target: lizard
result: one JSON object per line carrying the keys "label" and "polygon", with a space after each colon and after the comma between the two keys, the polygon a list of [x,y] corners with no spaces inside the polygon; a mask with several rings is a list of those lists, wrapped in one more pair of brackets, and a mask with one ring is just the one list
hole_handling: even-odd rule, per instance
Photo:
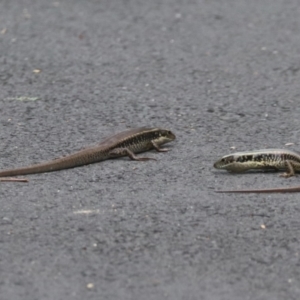
{"label": "lizard", "polygon": [[[272,170],[283,170],[287,171],[279,176],[287,178],[295,175],[295,172],[300,171],[300,154],[291,150],[281,149],[263,149],[261,150],[256,150],[248,152],[238,152],[224,156],[213,164],[216,169],[224,169],[231,172],[237,172],[235,173],[246,171],[251,169]],[[300,186],[293,187],[288,187],[263,189],[237,190],[225,190],[215,191],[218,193],[271,193],[300,192]]]}
{"label": "lizard", "polygon": [[164,152],[170,150],[168,149],[159,147],[176,139],[176,136],[171,131],[166,129],[141,127],[141,128],[130,129],[109,137],[105,139],[97,145],[84,149],[72,154],[46,162],[35,164],[25,167],[0,171],[0,181],[15,181],[15,178],[6,179],[1,177],[24,175],[42,173],[77,167],[102,161],[107,159],[127,156],[133,160],[139,161],[156,160],[155,158],[145,157],[138,157],[134,154],[154,149],[159,152]]}

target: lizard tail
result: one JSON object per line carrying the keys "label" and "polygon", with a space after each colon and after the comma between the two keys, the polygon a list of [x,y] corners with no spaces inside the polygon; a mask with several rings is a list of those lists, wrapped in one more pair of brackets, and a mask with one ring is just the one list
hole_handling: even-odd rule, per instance
{"label": "lizard tail", "polygon": [[77,167],[81,166],[100,161],[106,159],[106,158],[92,151],[91,150],[89,154],[85,149],[84,152],[85,155],[82,155],[82,151],[80,151],[71,155],[53,160],[48,162],[43,163],[35,164],[31,166],[21,168],[4,170],[5,171],[0,171],[0,177],[4,177],[13,176],[33,174],[41,173],[50,172]]}
{"label": "lizard tail", "polygon": [[287,193],[300,192],[300,186],[296,187],[278,188],[263,189],[255,190],[226,190],[214,191],[217,193]]}

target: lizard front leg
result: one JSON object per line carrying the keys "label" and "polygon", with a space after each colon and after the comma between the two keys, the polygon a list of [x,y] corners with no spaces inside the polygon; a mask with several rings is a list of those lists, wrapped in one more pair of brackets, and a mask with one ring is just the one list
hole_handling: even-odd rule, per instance
{"label": "lizard front leg", "polygon": [[295,168],[294,164],[290,160],[286,160],[285,163],[287,171],[287,172],[284,173],[279,176],[281,177],[288,178],[294,176],[295,176]]}
{"label": "lizard front leg", "polygon": [[166,148],[160,148],[158,145],[155,141],[151,141],[152,144],[155,150],[159,152],[166,152],[170,150]]}
{"label": "lizard front leg", "polygon": [[132,151],[127,148],[115,148],[109,152],[110,157],[116,157],[127,156],[131,158],[133,160],[139,161],[156,160],[155,158],[143,157],[137,157]]}

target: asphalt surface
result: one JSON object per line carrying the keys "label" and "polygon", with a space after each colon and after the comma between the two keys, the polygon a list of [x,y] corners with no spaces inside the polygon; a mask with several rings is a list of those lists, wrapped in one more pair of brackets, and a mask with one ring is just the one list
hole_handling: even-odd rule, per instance
{"label": "asphalt surface", "polygon": [[52,173],[27,176],[29,183],[0,183],[0,300],[71,299],[122,299],[152,300],[156,299],[253,300],[300,299],[300,235],[300,194],[241,195],[215,194],[214,189],[293,186],[299,184],[299,178],[282,179],[275,173],[253,173],[233,175],[212,168],[213,162],[221,156],[234,151],[273,148],[299,149],[300,107],[300,6],[297,0],[160,1],[122,0],[66,0],[54,2],[47,0],[1,0],[0,5],[0,111],[1,169],[22,166],[62,156],[96,143],[106,136],[131,127],[158,126],[171,129],[177,136],[168,153],[148,153],[158,161],[134,162],[126,158],[107,161],[79,168]]}

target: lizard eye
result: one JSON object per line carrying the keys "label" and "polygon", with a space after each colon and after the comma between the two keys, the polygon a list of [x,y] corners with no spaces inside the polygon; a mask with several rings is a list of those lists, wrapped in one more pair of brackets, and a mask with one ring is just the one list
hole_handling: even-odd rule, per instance
{"label": "lizard eye", "polygon": [[222,162],[228,164],[228,163],[232,163],[234,160],[235,159],[231,156],[227,157],[226,157],[221,160]]}

